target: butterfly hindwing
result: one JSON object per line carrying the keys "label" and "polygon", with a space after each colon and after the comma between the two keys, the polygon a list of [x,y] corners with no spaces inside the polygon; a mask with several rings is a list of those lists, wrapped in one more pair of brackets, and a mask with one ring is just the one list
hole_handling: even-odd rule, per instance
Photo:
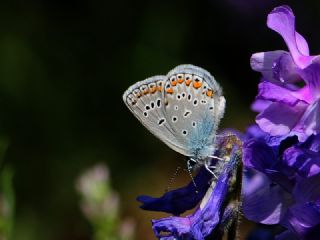
{"label": "butterfly hindwing", "polygon": [[167,101],[166,108],[166,116],[175,134],[178,143],[185,147],[185,155],[200,159],[207,157],[213,153],[216,131],[219,123],[224,113],[225,101],[220,87],[213,77],[206,70],[190,65],[180,65],[168,73],[167,80],[164,84],[165,91],[164,92]]}

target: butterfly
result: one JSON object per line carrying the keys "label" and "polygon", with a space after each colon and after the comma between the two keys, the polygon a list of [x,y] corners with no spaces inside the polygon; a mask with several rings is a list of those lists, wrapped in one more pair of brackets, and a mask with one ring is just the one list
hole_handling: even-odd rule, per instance
{"label": "butterfly", "polygon": [[154,76],[138,82],[129,87],[123,95],[123,99],[126,105],[138,120],[151,132],[168,146],[179,153],[188,157],[188,169],[191,164],[191,162],[199,166],[204,165],[213,175],[214,173],[210,168],[210,164],[215,148],[216,134],[218,126],[224,114],[225,108],[225,99],[222,93],[222,89],[212,75],[207,71],[199,67],[188,64],[186,65],[180,65],[171,70],[167,75],[162,75]]}

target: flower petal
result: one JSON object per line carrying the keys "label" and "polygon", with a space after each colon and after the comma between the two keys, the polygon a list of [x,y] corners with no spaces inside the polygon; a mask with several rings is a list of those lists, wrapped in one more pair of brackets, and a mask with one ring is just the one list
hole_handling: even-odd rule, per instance
{"label": "flower petal", "polygon": [[270,101],[259,99],[255,99],[255,100],[251,105],[251,107],[250,107],[252,111],[257,112],[261,112],[263,111],[273,103]]}
{"label": "flower petal", "polygon": [[311,151],[307,149],[294,146],[289,148],[285,151],[283,155],[283,159],[286,165],[289,167],[293,168],[296,173],[305,178],[309,177],[314,176],[320,173],[320,154],[316,152]]}
{"label": "flower petal", "polygon": [[320,201],[320,175],[316,175],[308,178],[302,178],[298,180],[293,190],[293,193],[296,203],[300,203],[313,202]]}
{"label": "flower petal", "polygon": [[268,134],[262,131],[261,128],[260,128],[255,124],[253,124],[249,126],[246,130],[246,139],[248,140],[252,138],[255,138],[257,140],[264,140],[268,135]]}
{"label": "flower petal", "polygon": [[309,149],[311,151],[316,152],[320,152],[320,134],[316,135],[313,135],[308,138],[305,142],[301,144],[301,148],[302,147]]}
{"label": "flower petal", "polygon": [[275,224],[279,223],[292,201],[291,195],[286,191],[283,190],[281,186],[272,183],[268,177],[264,174],[257,172],[250,178],[246,178],[243,188],[243,210],[246,218],[252,221],[265,224]]}
{"label": "flower petal", "polygon": [[254,70],[262,73],[263,77],[272,82],[279,83],[283,83],[294,82],[302,78],[298,74],[296,65],[293,60],[290,54],[286,51],[278,50],[279,51],[262,52],[253,54],[250,60],[251,68]]}
{"label": "flower petal", "polygon": [[294,91],[293,93],[292,91],[292,95],[296,97],[296,98],[304,101],[310,104],[311,103],[315,100],[314,99],[312,92],[310,91],[310,87],[307,85],[303,87]]}
{"label": "flower petal", "polygon": [[294,106],[290,106],[286,104],[277,102],[273,103],[256,117],[256,122],[260,127],[264,131],[268,133],[273,136],[279,136],[288,134],[292,129],[296,126],[307,107],[307,103],[300,101]]}
{"label": "flower petal", "polygon": [[312,62],[312,57],[309,57],[309,51],[307,43],[303,37],[299,34],[296,34],[295,27],[295,17],[290,7],[288,6],[281,6],[274,9],[268,16],[267,24],[269,28],[277,32],[282,36],[285,41],[296,64],[301,68],[308,66]]}
{"label": "flower petal", "polygon": [[297,46],[299,50],[303,55],[308,56],[310,55],[309,50],[308,44],[304,37],[300,34],[297,32],[295,32],[295,34]]}
{"label": "flower petal", "polygon": [[306,82],[308,85],[310,93],[311,94],[313,99],[318,99],[320,96],[320,57],[317,57],[317,59],[314,59],[314,62],[303,70],[299,70],[299,72],[301,76]]}
{"label": "flower petal", "polygon": [[284,189],[290,193],[293,187],[292,183],[288,177],[282,170],[282,162],[275,156],[279,153],[277,147],[269,147],[266,143],[262,141],[258,141],[254,139],[251,139],[244,143],[243,148],[243,163],[246,168],[257,170],[262,173],[266,174],[272,181],[279,184]]}
{"label": "flower petal", "polygon": [[192,181],[187,186],[167,192],[162,196],[158,198],[154,198],[149,196],[140,196],[136,199],[144,204],[140,207],[145,210],[156,211],[160,211],[170,213],[174,215],[179,215],[184,212],[195,207],[205,194],[209,186],[209,182],[212,176],[205,168],[202,168],[194,179],[195,183],[196,183],[197,189],[196,189]]}
{"label": "flower petal", "polygon": [[309,136],[313,134],[317,134],[320,133],[320,99],[318,99],[318,100],[308,107],[301,119],[297,128],[298,131],[304,132]]}
{"label": "flower petal", "polygon": [[261,172],[265,172],[267,170],[272,168],[276,161],[275,155],[272,149],[267,145],[263,142],[258,141],[254,139],[251,139],[244,143],[243,148],[243,163],[245,167],[255,169]]}
{"label": "flower petal", "polygon": [[[170,216],[170,217],[159,219],[161,220],[152,220],[152,227],[156,237],[164,239],[170,239],[165,237],[182,236],[190,236],[190,225],[191,225],[189,217],[184,217],[186,218],[180,217],[176,217]],[[164,235],[161,233],[164,232],[168,234]]]}
{"label": "flower petal", "polygon": [[292,232],[296,233],[300,238],[309,239],[315,239],[313,238],[303,238],[311,234],[310,232],[314,231],[318,224],[320,224],[320,206],[317,205],[313,203],[306,203],[304,204],[296,204],[290,207],[286,214],[282,223],[282,225],[289,229]]}
{"label": "flower petal", "polygon": [[277,235],[275,238],[275,240],[289,240],[287,239],[294,240],[299,240],[300,238],[296,235],[290,231],[286,230],[288,231],[281,232],[283,233]]}
{"label": "flower petal", "polygon": [[288,104],[288,105],[292,106],[296,105],[299,100],[293,95],[293,91],[275,84],[265,81],[264,81],[259,84],[259,92],[257,98],[260,99],[272,101],[275,101]]}

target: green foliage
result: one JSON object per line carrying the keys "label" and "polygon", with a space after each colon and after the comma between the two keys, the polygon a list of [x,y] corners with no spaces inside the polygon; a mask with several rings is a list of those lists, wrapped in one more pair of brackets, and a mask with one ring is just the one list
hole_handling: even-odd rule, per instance
{"label": "green foliage", "polygon": [[13,170],[9,167],[5,167],[2,171],[0,178],[0,239],[3,240],[10,240],[13,228],[14,219],[14,215],[15,201],[13,187],[12,183],[13,175]]}

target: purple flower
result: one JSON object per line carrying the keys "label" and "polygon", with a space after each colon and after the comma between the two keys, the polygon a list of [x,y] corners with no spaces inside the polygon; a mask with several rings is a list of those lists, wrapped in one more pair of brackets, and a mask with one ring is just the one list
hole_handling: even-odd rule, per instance
{"label": "purple flower", "polygon": [[280,224],[288,230],[277,237],[277,239],[288,239],[287,236],[295,236],[289,239],[313,239],[320,233],[320,164],[319,160],[320,152],[320,134],[316,136],[312,135],[303,143],[298,142],[297,137],[289,137],[281,140],[279,145],[271,146],[266,140],[270,139],[267,134],[263,133],[257,128],[253,128],[255,132],[251,130],[250,136],[255,136],[244,143],[244,165],[247,169],[243,192],[243,210],[247,219],[264,224]]}
{"label": "purple flower", "polygon": [[[287,45],[289,52],[280,50],[253,54],[251,58],[251,67],[255,70],[261,72],[263,77],[259,87],[259,92],[256,101],[253,105],[253,109],[259,112],[256,121],[261,129],[273,136],[297,135],[302,142],[310,135],[320,133],[320,121],[316,121],[320,116],[320,60],[319,56],[310,56],[307,42],[299,33],[295,31],[295,17],[289,6],[281,6],[276,8],[268,15],[267,26],[281,35]],[[305,86],[299,87],[295,84],[300,81],[304,81]]]}
{"label": "purple flower", "polygon": [[198,193],[197,194],[192,182],[185,187],[174,190],[166,193],[160,198],[153,198],[145,196],[138,197],[139,201],[143,202],[142,208],[148,210],[168,212],[177,215],[199,204],[193,214],[184,217],[172,216],[156,220],[152,220],[152,227],[156,236],[161,239],[165,240],[174,239],[194,239],[201,240],[210,235],[218,235],[225,231],[224,227],[230,224],[238,214],[239,210],[239,204],[235,198],[230,197],[233,193],[230,189],[230,185],[235,184],[233,180],[235,176],[240,170],[241,153],[236,146],[230,155],[230,160],[225,164],[221,163],[222,167],[220,174],[217,181],[212,181],[213,177],[207,170],[201,169],[195,179],[197,186]]}
{"label": "purple flower", "polygon": [[209,183],[212,177],[212,175],[204,168],[202,168],[194,179],[197,189],[196,189],[192,181],[185,187],[177,189],[167,192],[162,196],[160,198],[156,198],[148,196],[140,196],[136,199],[144,204],[140,207],[145,210],[160,211],[170,213],[174,215],[179,215],[182,213],[195,207],[205,194],[210,185]]}
{"label": "purple flower", "polygon": [[[187,239],[195,239],[200,240],[211,234],[216,227],[222,220],[224,215],[228,215],[230,211],[224,211],[223,206],[225,202],[229,187],[229,183],[234,174],[234,170],[237,164],[237,161],[231,160],[225,167],[218,180],[217,183],[212,185],[203,199],[200,205],[194,213],[185,217],[169,217],[158,220],[153,220],[152,222],[154,231],[157,237],[164,239],[171,239],[171,237]],[[166,233],[165,238],[162,234],[162,231]]]}

